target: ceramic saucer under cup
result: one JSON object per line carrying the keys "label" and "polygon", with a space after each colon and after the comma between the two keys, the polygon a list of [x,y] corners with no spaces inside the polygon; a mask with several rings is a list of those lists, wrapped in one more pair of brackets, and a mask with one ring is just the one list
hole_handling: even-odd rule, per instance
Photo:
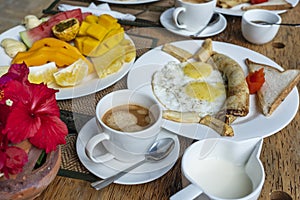
{"label": "ceramic saucer under cup", "polygon": [[[190,31],[176,27],[176,26],[173,20],[172,15],[174,8],[170,8],[161,14],[160,19],[161,24],[169,31],[178,35],[185,36],[189,36],[195,34],[195,32]],[[218,22],[211,26],[206,27],[205,30],[203,30],[199,36],[200,37],[209,37],[220,33],[225,29],[227,25],[227,21],[225,17],[221,14],[220,15],[220,19]]]}
{"label": "ceramic saucer under cup", "polygon": [[[166,173],[173,167],[177,160],[179,156],[179,152],[180,148],[178,137],[170,132],[164,129],[158,134],[158,139],[168,137],[175,139],[175,146],[173,150],[166,158],[159,162],[151,163],[146,163],[138,167],[114,182],[116,183],[129,185],[146,183],[154,180],[162,176]],[[90,172],[99,177],[103,179],[109,177],[130,166],[135,163],[127,163],[114,159],[104,163],[95,163],[90,160],[85,153],[85,146],[89,138],[100,132],[96,124],[96,120],[97,119],[93,118],[85,124],[79,133],[77,138],[76,145],[76,150],[79,158],[81,162]],[[100,153],[107,150],[101,145],[98,150]]]}

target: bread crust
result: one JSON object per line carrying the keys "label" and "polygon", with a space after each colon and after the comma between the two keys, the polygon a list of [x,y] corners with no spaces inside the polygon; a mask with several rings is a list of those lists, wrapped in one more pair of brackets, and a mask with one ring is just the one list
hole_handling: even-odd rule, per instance
{"label": "bread crust", "polygon": [[162,51],[163,51],[169,54],[177,59],[181,62],[185,62],[192,57],[192,54],[185,50],[181,48],[175,46],[171,44],[168,43],[162,46]]}
{"label": "bread crust", "polygon": [[258,9],[273,10],[282,10],[291,9],[294,7],[289,3],[285,3],[287,4],[270,5],[255,5],[245,6],[241,8],[244,12],[245,11],[253,9]]}
{"label": "bread crust", "polygon": [[260,108],[265,116],[270,116],[278,107],[284,100],[291,91],[297,84],[300,80],[300,70],[294,69],[289,69],[284,71],[280,71],[279,69],[263,64],[252,61],[251,60],[247,58],[245,61],[246,65],[247,65],[250,72],[253,72],[261,68],[264,68],[265,73],[268,73],[268,70],[271,70],[277,73],[279,73],[279,75],[291,70],[298,71],[295,73],[298,73],[294,79],[289,81],[289,82],[285,88],[279,93],[273,102],[268,102],[266,99],[264,91],[263,92],[261,88],[257,93],[257,101]]}

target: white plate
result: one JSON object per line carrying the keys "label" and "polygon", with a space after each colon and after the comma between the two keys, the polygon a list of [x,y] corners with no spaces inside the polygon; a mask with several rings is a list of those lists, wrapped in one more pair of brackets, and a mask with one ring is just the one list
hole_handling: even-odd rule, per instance
{"label": "white plate", "polygon": [[118,4],[129,5],[142,4],[155,2],[160,0],[97,0],[99,1],[113,4]]}
{"label": "white plate", "polygon": [[[174,10],[174,8],[170,8],[162,13],[160,17],[160,21],[163,26],[169,31],[176,34],[183,36],[189,36],[194,34],[195,32],[188,31],[184,29],[179,29],[175,24],[172,17],[172,14]],[[226,18],[222,15],[220,13],[220,21],[215,24],[206,28],[199,36],[200,37],[207,37],[215,35],[220,33],[226,28],[227,24]]]}
{"label": "white plate", "polygon": [[[216,12],[217,12],[228,15],[237,16],[242,16],[245,11],[243,11],[240,9],[244,6],[248,6],[251,4],[249,3],[243,3],[245,4],[241,4],[231,8],[224,8],[216,7]],[[288,2],[294,7],[298,4],[299,0],[285,0]],[[276,10],[278,11],[273,11],[279,14],[286,12],[286,10]],[[269,2],[271,1],[273,0],[269,0]]]}
{"label": "white plate", "polygon": [[[125,184],[139,184],[149,182],[156,179],[160,177],[170,170],[176,162],[179,156],[180,144],[177,136],[173,134],[168,131],[163,129],[161,133],[158,135],[158,139],[161,138],[169,137],[175,140],[175,146],[173,150],[166,158],[159,162],[153,163],[146,163],[134,169],[116,181],[114,183]],[[125,169],[134,163],[125,163],[118,160],[114,159],[105,163],[94,163],[86,156],[85,151],[85,146],[89,138],[90,138],[99,132],[96,123],[96,118],[93,118],[86,123],[80,131],[76,143],[76,149],[80,160],[85,167],[92,173],[101,178],[106,178],[115,174],[119,171]],[[98,152],[94,152],[100,154],[106,151],[104,147],[99,145]]]}
{"label": "white plate", "polygon": [[[298,110],[299,102],[299,95],[296,86],[270,117],[265,117],[258,109],[255,99],[255,95],[250,95],[250,111],[247,116],[238,118],[232,125],[235,135],[231,138],[234,140],[243,140],[256,137],[267,137],[279,131],[287,125],[294,117]],[[141,91],[151,95],[155,98],[152,91],[151,84],[152,74],[170,61],[180,62],[178,60],[166,53],[161,51],[161,47],[158,47],[146,53],[137,60],[128,75],[127,84],[128,88]],[[246,74],[248,74],[247,68],[244,62],[246,58],[282,69],[280,66],[270,59],[258,53],[243,47],[227,43],[219,42],[213,42],[213,49],[218,52],[228,55],[240,64]],[[211,137],[221,137],[215,131],[203,125],[197,124],[183,124],[165,120],[164,125],[165,128],[173,132],[183,136],[195,139],[201,139]],[[192,53],[196,51],[201,45],[203,41],[199,40],[189,40],[171,43]]]}
{"label": "white plate", "polygon": [[[100,80],[95,73],[91,74],[84,79],[82,83],[74,87],[65,87],[67,88],[60,87],[54,88],[60,90],[56,94],[56,99],[59,100],[70,99],[80,97],[91,94],[95,93],[108,87],[112,85],[126,75],[132,66],[135,59],[134,59],[129,63],[125,63],[121,69],[116,73],[108,76]],[[20,40],[19,32],[25,30],[24,26],[19,25],[2,33],[0,36],[0,41],[6,38],[11,38]],[[10,66],[11,58],[7,55],[2,47],[0,49],[0,66]],[[125,38],[130,39],[133,44],[133,42],[128,35],[125,35]]]}

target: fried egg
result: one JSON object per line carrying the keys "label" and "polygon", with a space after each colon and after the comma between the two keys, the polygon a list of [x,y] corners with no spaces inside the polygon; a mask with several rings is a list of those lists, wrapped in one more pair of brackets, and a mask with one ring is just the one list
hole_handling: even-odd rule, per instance
{"label": "fried egg", "polygon": [[161,69],[161,70],[154,73],[152,79],[152,87],[154,94],[156,97],[166,109],[182,112],[190,112],[190,111],[199,113],[200,118],[206,115],[214,115],[221,109],[226,99],[226,87],[221,73],[210,64],[202,62],[191,62],[180,63],[170,62]]}

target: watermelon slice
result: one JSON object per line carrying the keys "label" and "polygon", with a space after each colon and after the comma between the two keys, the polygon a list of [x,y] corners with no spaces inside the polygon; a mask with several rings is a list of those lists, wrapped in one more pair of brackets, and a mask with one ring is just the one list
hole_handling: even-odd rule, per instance
{"label": "watermelon slice", "polygon": [[38,26],[29,30],[23,31],[19,33],[22,40],[26,45],[26,46],[30,48],[34,42],[43,38],[48,37],[53,37],[52,29],[51,28],[55,25],[59,23],[60,21],[65,20],[69,18],[77,18],[80,22],[90,13],[83,13],[82,14],[81,9],[73,9],[75,10],[66,11],[58,13],[52,16],[51,16],[49,20],[44,22]]}

